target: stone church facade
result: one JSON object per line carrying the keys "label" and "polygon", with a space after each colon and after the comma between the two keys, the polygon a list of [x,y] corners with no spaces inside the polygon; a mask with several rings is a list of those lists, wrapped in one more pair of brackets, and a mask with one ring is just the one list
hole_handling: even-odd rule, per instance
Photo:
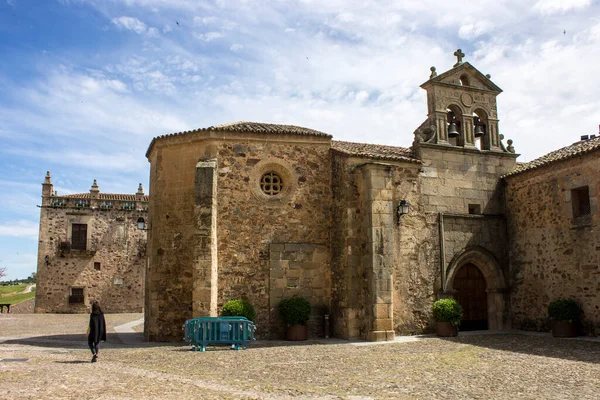
{"label": "stone church facade", "polygon": [[502,177],[518,167],[511,140],[504,145],[498,129],[496,98],[502,91],[490,79],[460,58],[451,70],[438,76],[433,67],[430,79],[421,86],[427,93],[428,117],[415,132],[413,147],[407,148],[335,141],[329,134],[295,126],[239,122],[158,137],[152,141],[146,155],[151,165],[148,250],[148,269],[146,275],[145,336],[151,340],[180,340],[182,322],[197,315],[216,315],[226,300],[246,298],[257,310],[260,337],[280,337],[283,327],[277,315],[277,303],[283,298],[300,294],[313,304],[314,315],[309,327],[314,335],[322,330],[323,313],[331,314],[334,336],[351,339],[388,340],[399,334],[422,332],[431,326],[430,305],[440,297],[456,296],[466,303],[466,318],[475,326],[499,329],[510,327],[509,258]]}
{"label": "stone church facade", "polygon": [[330,315],[333,336],[346,339],[389,340],[395,336],[432,330],[431,305],[438,298],[455,297],[464,308],[463,328],[548,330],[547,305],[557,298],[575,298],[584,308],[586,334],[600,334],[600,240],[598,233],[598,191],[600,187],[600,137],[587,138],[528,163],[518,163],[512,143],[500,134],[496,99],[502,90],[466,61],[459,49],[454,67],[440,76],[432,66],[429,80],[420,86],[427,92],[427,118],[415,131],[411,148],[337,141],[324,132],[288,125],[240,122],[155,137],[148,148],[151,197],[145,196],[141,187],[135,195],[102,194],[95,183],[89,193],[57,197],[48,175],[43,185],[36,299],[36,312],[83,312],[90,299],[100,299],[108,312],[145,311],[145,339],[156,341],[181,341],[183,321],[195,316],[217,316],[224,302],[239,297],[249,301],[257,311],[258,338],[281,338],[284,326],[276,311],[281,299],[299,294],[314,306],[308,332],[314,337],[323,334],[324,313]]}
{"label": "stone church facade", "polygon": [[95,179],[89,193],[59,195],[55,193],[49,171],[42,185],[42,199],[39,234],[35,313],[88,313],[90,301],[96,300],[100,302],[104,311],[110,313],[143,312],[144,276],[146,265],[146,226],[148,199],[140,185],[136,194],[115,194],[101,193]]}

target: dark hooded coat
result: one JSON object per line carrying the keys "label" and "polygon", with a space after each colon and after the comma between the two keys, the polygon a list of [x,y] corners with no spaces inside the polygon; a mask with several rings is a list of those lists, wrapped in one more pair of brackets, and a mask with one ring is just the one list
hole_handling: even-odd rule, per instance
{"label": "dark hooded coat", "polygon": [[101,341],[106,341],[106,327],[104,315],[101,313],[98,314],[92,313],[90,315],[89,328],[88,341],[95,343],[99,343]]}

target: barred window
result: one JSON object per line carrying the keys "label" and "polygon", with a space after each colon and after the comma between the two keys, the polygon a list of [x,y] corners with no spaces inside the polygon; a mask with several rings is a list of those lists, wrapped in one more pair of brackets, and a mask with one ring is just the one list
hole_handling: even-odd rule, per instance
{"label": "barred window", "polygon": [[574,219],[575,218],[588,215],[591,213],[590,205],[589,187],[587,186],[576,188],[571,190],[571,199],[573,214]]}
{"label": "barred window", "polygon": [[273,196],[280,194],[282,192],[284,184],[280,176],[272,171],[264,174],[261,179],[260,184],[261,189],[266,195]]}
{"label": "barred window", "polygon": [[70,289],[71,293],[69,297],[69,303],[72,304],[83,304],[84,302],[84,288],[80,287],[73,287]]}

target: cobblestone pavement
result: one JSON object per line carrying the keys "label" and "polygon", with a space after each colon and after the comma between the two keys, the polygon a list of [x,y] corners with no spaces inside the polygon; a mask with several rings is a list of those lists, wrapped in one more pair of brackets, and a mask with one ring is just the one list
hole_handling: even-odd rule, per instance
{"label": "cobblestone pavement", "polygon": [[180,399],[199,398],[230,399],[234,398],[277,399],[293,398],[362,399],[598,399],[600,391],[600,342],[575,339],[554,339],[548,335],[500,334],[462,334],[458,338],[444,339],[428,336],[375,345],[334,340],[315,340],[298,344],[279,341],[257,341],[244,351],[235,351],[224,348],[210,348],[206,353],[192,352],[183,344],[144,343],[137,325],[127,329],[130,333],[116,333],[115,328],[140,319],[142,314],[118,314],[106,316],[109,333],[108,342],[102,345],[98,363],[91,364],[84,334],[89,315],[2,314],[0,318],[0,397],[10,399]]}

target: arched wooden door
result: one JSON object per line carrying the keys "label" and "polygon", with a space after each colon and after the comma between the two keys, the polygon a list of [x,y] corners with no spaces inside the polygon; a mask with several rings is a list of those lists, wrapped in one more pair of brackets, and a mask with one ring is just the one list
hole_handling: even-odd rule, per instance
{"label": "arched wooden door", "polygon": [[456,290],[455,298],[463,308],[463,319],[460,326],[460,330],[484,330],[488,329],[488,321],[487,298],[485,277],[475,265],[469,263],[462,266],[455,275],[453,288]]}

